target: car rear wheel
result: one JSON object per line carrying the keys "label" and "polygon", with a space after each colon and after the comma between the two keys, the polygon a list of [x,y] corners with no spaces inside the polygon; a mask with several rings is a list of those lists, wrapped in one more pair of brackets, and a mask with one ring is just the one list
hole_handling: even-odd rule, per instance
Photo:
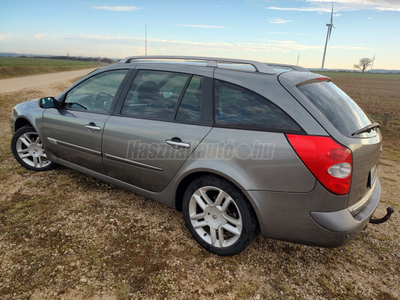
{"label": "car rear wheel", "polygon": [[40,171],[44,171],[52,169],[57,165],[48,159],[42,144],[40,137],[32,126],[24,126],[17,130],[13,136],[11,143],[11,148],[14,156],[19,163],[24,167],[29,170]]}
{"label": "car rear wheel", "polygon": [[183,202],[183,213],[186,225],[192,235],[198,243],[206,249],[218,255],[228,256],[238,254],[247,248],[253,241],[258,233],[258,224],[256,216],[251,206],[243,194],[234,185],[222,178],[211,175],[207,175],[198,178],[189,185],[185,192]]}

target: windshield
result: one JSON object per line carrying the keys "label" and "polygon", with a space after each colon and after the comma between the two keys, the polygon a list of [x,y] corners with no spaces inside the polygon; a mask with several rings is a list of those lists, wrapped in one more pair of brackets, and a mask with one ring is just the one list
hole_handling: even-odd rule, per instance
{"label": "windshield", "polygon": [[[334,84],[331,82],[323,81],[325,82],[319,82],[304,84],[297,87],[325,116],[342,134],[349,137],[357,131],[372,123],[370,118],[366,114],[350,97]],[[375,135],[375,131],[370,133],[365,133],[357,136],[368,136]]]}

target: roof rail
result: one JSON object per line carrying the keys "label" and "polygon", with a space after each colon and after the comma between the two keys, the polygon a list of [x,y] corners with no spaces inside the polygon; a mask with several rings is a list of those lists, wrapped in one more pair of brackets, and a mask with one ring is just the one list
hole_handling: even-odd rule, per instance
{"label": "roof rail", "polygon": [[290,70],[301,72],[310,72],[309,70],[303,67],[299,67],[299,66],[285,64],[269,63],[264,63],[266,64],[274,69],[280,68]]}
{"label": "roof rail", "polygon": [[225,58],[207,57],[185,56],[133,56],[122,59],[117,63],[128,63],[139,60],[151,60],[155,59],[166,60],[182,60],[203,61],[207,61],[207,66],[214,67],[218,67],[218,63],[237,64],[243,64],[250,65],[254,68],[256,72],[268,74],[276,74],[277,72],[272,68],[266,64],[261,62],[250,60],[246,60]]}

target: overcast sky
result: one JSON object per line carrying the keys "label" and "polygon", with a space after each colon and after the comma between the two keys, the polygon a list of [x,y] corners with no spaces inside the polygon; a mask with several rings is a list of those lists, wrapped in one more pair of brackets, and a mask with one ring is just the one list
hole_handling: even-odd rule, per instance
{"label": "overcast sky", "polygon": [[250,0],[178,1],[84,0],[77,1],[45,0],[0,0],[0,52],[13,52],[31,54],[43,54],[81,56],[96,56],[118,58],[135,55],[144,55],[145,24],[147,24],[148,55],[191,55],[254,59],[269,62],[296,64],[299,55],[299,65],[311,68],[320,68],[327,31],[326,24],[330,22],[331,6],[334,5],[333,29],[326,56],[325,68],[351,68],[360,58],[376,56],[374,69],[400,69],[400,0]]}

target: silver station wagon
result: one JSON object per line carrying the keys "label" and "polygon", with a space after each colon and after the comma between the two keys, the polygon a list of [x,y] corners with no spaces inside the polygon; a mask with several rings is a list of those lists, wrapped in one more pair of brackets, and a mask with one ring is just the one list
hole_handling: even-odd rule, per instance
{"label": "silver station wagon", "polygon": [[261,233],[264,237],[317,246],[332,247],[343,245],[355,237],[370,222],[379,223],[388,220],[394,209],[390,209],[383,219],[371,219],[380,199],[381,186],[376,174],[381,151],[381,136],[378,124],[373,122],[355,102],[326,77],[312,73],[300,67],[222,58],[194,57],[130,57],[90,73],[56,97],[48,97],[21,103],[13,109],[10,120],[13,135],[11,146],[16,159],[25,169],[44,171],[62,165],[148,197],[181,211],[189,231],[200,245],[217,255],[234,255],[244,250]]}

